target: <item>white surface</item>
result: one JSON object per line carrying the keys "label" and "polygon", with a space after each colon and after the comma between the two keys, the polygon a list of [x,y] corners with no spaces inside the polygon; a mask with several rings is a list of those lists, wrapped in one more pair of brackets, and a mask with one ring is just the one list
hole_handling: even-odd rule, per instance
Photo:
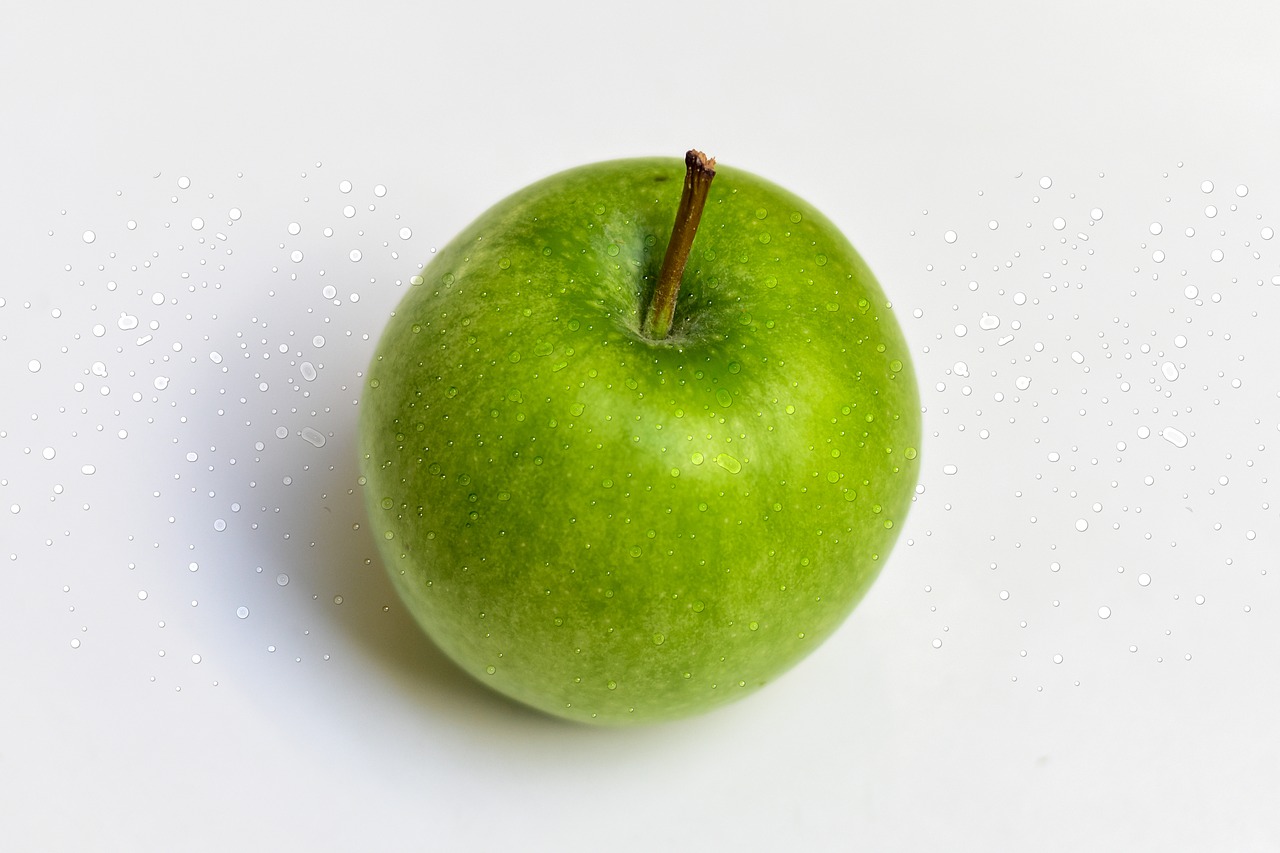
{"label": "white surface", "polygon": [[[1260,0],[1211,9],[1203,3],[630,4],[393,4],[10,4],[0,28],[0,152],[6,165],[0,316],[0,554],[4,567],[0,606],[0,834],[9,850],[437,849],[442,850],[1280,850],[1276,583],[1280,398],[1273,337],[1280,318],[1280,242],[1261,233],[1280,226],[1278,7]],[[494,200],[544,174],[594,159],[682,151],[692,144],[795,189],[844,226],[897,303],[915,350],[926,410],[923,491],[883,578],[838,636],[776,685],[729,709],[666,727],[621,732],[581,729],[523,712],[461,677],[423,640],[396,602],[362,526],[352,433],[362,370],[383,321],[415,266]]]}

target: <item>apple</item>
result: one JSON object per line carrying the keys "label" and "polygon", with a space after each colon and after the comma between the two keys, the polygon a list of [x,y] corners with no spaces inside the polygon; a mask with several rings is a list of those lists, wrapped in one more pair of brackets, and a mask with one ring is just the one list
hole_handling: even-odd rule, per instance
{"label": "apple", "polygon": [[362,472],[371,525],[387,570],[408,609],[437,645],[464,670],[509,697],[553,715],[599,724],[626,724],[678,718],[735,700],[770,682],[811,652],[839,626],[878,575],[904,522],[917,480],[921,409],[907,345],[884,294],[863,260],[832,223],[802,199],[763,179],[690,152],[688,157],[618,160],[579,167],[534,183],[484,212],[415,275],[376,348],[360,405]]}

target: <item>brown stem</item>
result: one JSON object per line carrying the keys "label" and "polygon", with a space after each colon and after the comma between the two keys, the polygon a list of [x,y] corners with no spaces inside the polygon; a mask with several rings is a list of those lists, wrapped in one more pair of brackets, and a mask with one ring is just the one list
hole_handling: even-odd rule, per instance
{"label": "brown stem", "polygon": [[690,150],[685,155],[686,171],[685,181],[672,233],[652,295],[643,326],[643,333],[652,340],[664,340],[672,330],[676,302],[683,274],[715,173],[715,160],[696,150]]}

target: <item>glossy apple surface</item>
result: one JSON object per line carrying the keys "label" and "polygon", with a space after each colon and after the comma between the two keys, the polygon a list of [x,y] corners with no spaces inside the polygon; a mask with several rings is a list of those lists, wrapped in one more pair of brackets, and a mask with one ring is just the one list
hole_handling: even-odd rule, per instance
{"label": "glossy apple surface", "polygon": [[904,521],[916,485],[921,413],[908,350],[889,303],[866,265],[834,225],[801,199],[750,173],[720,166],[684,273],[671,336],[656,342],[641,331],[641,319],[680,201],[684,164],[673,158],[611,161],[562,172],[519,191],[480,216],[415,275],[378,344],[361,402],[361,453],[370,520],[390,577],[419,624],[458,665],[498,691],[545,712],[588,722],[620,724],[677,718],[733,700],[769,682],[809,653],[841,624],[878,574]]}

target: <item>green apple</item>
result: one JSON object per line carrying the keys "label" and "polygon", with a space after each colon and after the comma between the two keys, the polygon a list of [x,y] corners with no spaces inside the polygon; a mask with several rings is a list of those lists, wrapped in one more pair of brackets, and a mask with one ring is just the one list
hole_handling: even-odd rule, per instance
{"label": "green apple", "polygon": [[690,153],[687,157],[611,161],[562,172],[519,191],[482,214],[416,274],[377,346],[361,403],[361,455],[370,520],[386,567],[408,609],[438,646],[464,670],[504,694],[550,714],[602,725],[678,718],[734,700],[777,678],[838,628],[877,576],[903,523],[917,482],[921,411],[907,346],[886,297],[862,259],[834,225],[805,201],[761,178]]}

